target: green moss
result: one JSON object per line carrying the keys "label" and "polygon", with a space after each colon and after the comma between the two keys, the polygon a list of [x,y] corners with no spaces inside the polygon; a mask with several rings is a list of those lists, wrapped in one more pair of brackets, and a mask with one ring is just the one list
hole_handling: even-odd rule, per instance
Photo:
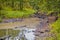
{"label": "green moss", "polygon": [[18,30],[6,29],[0,29],[0,37],[6,36],[7,35],[11,35],[13,37],[17,36],[20,31]]}
{"label": "green moss", "polygon": [[2,22],[2,19],[0,17],[0,22]]}
{"label": "green moss", "polygon": [[6,32],[5,34],[6,30],[4,29],[5,30],[0,29],[0,37],[2,37],[6,35]]}

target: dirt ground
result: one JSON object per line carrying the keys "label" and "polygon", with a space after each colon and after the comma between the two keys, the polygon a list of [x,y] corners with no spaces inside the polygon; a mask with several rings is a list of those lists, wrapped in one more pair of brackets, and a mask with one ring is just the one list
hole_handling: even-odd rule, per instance
{"label": "dirt ground", "polygon": [[40,19],[38,18],[26,18],[24,19],[23,20],[23,21],[12,22],[8,23],[0,23],[0,29],[8,29],[18,27],[24,26],[25,25],[30,28],[35,28],[38,23],[39,23]]}

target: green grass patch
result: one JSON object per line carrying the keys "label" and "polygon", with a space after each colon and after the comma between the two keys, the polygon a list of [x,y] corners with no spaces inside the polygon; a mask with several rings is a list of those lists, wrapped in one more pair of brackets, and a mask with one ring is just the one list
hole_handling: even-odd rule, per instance
{"label": "green grass patch", "polygon": [[53,33],[54,36],[47,38],[47,40],[60,40],[60,17],[57,21],[52,24],[51,23],[52,28],[51,33]]}
{"label": "green grass patch", "polygon": [[54,31],[58,31],[60,28],[60,17],[57,21],[52,24],[53,29]]}
{"label": "green grass patch", "polygon": [[19,11],[11,11],[5,10],[1,10],[1,13],[0,14],[5,14],[1,16],[4,16],[6,18],[22,18],[29,17],[29,15],[32,15],[35,11],[32,9],[25,9],[27,10]]}

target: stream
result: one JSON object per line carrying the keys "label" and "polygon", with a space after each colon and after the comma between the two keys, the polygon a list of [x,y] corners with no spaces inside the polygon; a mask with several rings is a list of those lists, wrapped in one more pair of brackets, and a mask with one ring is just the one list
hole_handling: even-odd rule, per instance
{"label": "stream", "polygon": [[25,40],[35,40],[35,35],[34,34],[36,29],[32,29],[24,27],[25,28],[21,28],[20,31],[20,33],[13,39],[16,40],[22,40],[23,37],[24,39]]}
{"label": "stream", "polygon": [[[49,28],[50,26],[48,25],[54,22],[58,19],[58,17],[50,14],[50,15],[43,14],[41,15],[40,13],[40,16],[38,12],[38,14],[36,13],[34,17],[30,18],[20,19],[4,19],[2,23],[0,23],[0,29],[9,29],[16,28],[12,30],[20,30],[20,31],[17,36],[15,36],[13,40],[24,40],[22,39],[27,40],[46,40],[43,38],[49,37],[50,36],[51,38],[51,33],[49,33],[51,29]],[[7,37],[6,40],[11,40],[13,38],[11,37]],[[22,27],[22,28],[21,29],[21,27]]]}
{"label": "stream", "polygon": [[[28,18],[22,21],[15,22],[11,23],[13,22],[8,23],[4,23],[0,24],[2,30],[3,29],[8,28],[6,29],[11,28],[13,28],[13,30],[20,30],[20,31],[17,36],[15,36],[13,40],[24,40],[22,39],[27,40],[37,40],[36,37],[40,37],[38,38],[42,37],[42,39],[41,40],[45,38],[43,37],[48,37],[49,35],[48,31],[49,33],[49,27],[47,26],[49,26],[47,22],[47,19],[45,19],[39,18],[41,19],[37,18],[30,18],[28,19]],[[6,40],[11,40],[11,36],[9,39],[7,37]],[[45,31],[46,29],[47,31],[48,32]],[[39,38],[39,40],[40,40],[40,39]]]}

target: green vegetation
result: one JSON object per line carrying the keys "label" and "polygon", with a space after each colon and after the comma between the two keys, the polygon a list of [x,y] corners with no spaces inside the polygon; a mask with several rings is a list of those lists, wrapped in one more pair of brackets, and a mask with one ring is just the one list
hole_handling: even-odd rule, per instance
{"label": "green vegetation", "polygon": [[0,37],[6,36],[7,35],[11,35],[13,37],[17,36],[20,31],[18,30],[6,29],[0,29]]}
{"label": "green vegetation", "polygon": [[[22,11],[16,11],[18,10],[14,11],[10,10],[10,12],[7,8],[6,10],[0,10],[0,22],[2,22],[2,19],[6,19],[17,18],[26,18],[33,14],[34,14],[35,10],[31,9],[26,9]],[[28,12],[28,10],[29,10],[29,11]]]}
{"label": "green vegetation", "polygon": [[0,29],[0,37],[2,37],[6,35],[6,30],[4,29],[5,30]]}
{"label": "green vegetation", "polygon": [[33,13],[37,11],[35,10],[40,10],[40,11],[49,13],[57,11],[58,12],[60,12],[60,0],[53,0],[55,1],[51,0],[0,0],[0,9],[1,13],[0,11],[0,16],[1,20],[3,18],[18,18],[29,17],[29,15],[33,14]]}
{"label": "green vegetation", "polygon": [[57,21],[52,24],[51,23],[52,28],[51,33],[53,33],[54,36],[46,38],[48,39],[46,40],[60,40],[60,17]]}
{"label": "green vegetation", "polygon": [[60,40],[60,17],[53,25],[52,23],[53,29],[52,31],[55,33],[55,38],[56,40]]}
{"label": "green vegetation", "polygon": [[[29,10],[29,9],[23,11],[6,11],[6,10],[1,10],[1,13],[3,12],[4,15],[1,14],[1,17],[3,17],[3,18],[23,18],[23,17],[29,17],[29,15],[33,14],[34,10],[31,10],[31,9]],[[28,12],[27,10],[29,10]],[[4,11],[4,12],[3,12]]]}
{"label": "green vegetation", "polygon": [[[48,14],[52,12],[60,12],[60,0],[0,0],[0,22],[2,22],[2,19],[6,19],[15,18],[25,18],[30,16],[28,15],[31,15],[38,10],[42,11],[43,12],[47,12]],[[53,29],[52,28],[52,33],[55,33],[55,37],[48,38],[48,40],[60,40],[60,17],[58,20],[51,25]],[[5,34],[6,30],[0,30],[0,36],[2,36],[6,34],[6,32]],[[60,14],[58,15],[59,17],[60,15]],[[11,33],[9,32],[8,32],[9,34]],[[9,31],[10,31],[10,30],[9,29]],[[13,34],[14,34],[14,33],[13,32]]]}

